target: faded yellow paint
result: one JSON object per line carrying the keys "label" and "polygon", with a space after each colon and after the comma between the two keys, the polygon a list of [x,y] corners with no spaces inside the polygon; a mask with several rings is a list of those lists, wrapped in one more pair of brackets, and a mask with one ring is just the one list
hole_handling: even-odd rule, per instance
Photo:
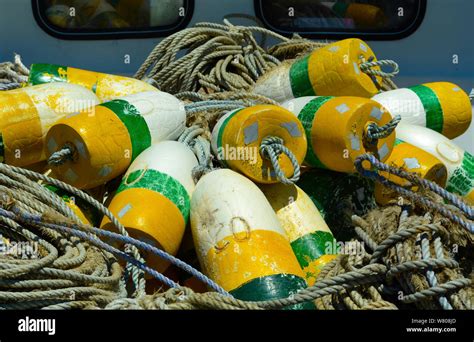
{"label": "faded yellow paint", "polygon": [[336,255],[322,255],[321,257],[315,260],[309,262],[308,266],[304,267],[303,270],[304,275],[307,282],[308,286],[313,286],[316,281],[317,277],[320,273],[322,269],[325,265],[333,260],[338,256]]}

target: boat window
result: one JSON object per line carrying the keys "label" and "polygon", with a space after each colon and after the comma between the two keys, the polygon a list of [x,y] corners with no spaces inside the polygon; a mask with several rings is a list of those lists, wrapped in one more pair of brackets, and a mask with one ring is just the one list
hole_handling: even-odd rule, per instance
{"label": "boat window", "polygon": [[35,17],[40,26],[49,33],[60,38],[69,39],[88,39],[103,38],[107,39],[126,38],[136,38],[168,35],[186,27],[192,16],[194,0],[32,0]]}
{"label": "boat window", "polygon": [[257,15],[268,28],[283,34],[291,34],[296,33],[311,38],[334,38],[357,37],[367,39],[377,39],[386,40],[403,38],[414,32],[422,22],[426,8],[426,0],[334,0],[330,1],[312,0],[274,0],[270,1],[258,0],[254,2]]}

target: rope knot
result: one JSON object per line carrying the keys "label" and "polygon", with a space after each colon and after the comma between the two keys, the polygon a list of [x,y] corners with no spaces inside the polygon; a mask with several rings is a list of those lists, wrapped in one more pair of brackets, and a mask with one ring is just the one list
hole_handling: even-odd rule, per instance
{"label": "rope knot", "polygon": [[376,143],[377,140],[386,138],[392,134],[401,120],[401,116],[397,114],[391,121],[384,125],[380,126],[373,122],[368,125],[366,131],[366,137],[368,142],[372,144],[372,143]]}
{"label": "rope knot", "polygon": [[[293,153],[284,145],[284,141],[280,137],[268,136],[263,139],[259,148],[261,156],[266,159],[270,160],[277,178],[281,183],[288,185],[292,184],[298,181],[300,176],[300,166]],[[279,164],[278,159],[283,152],[290,160],[293,166],[294,171],[292,178],[287,178],[284,173]]]}
{"label": "rope knot", "polygon": [[55,152],[49,157],[47,161],[48,165],[57,166],[59,166],[63,164],[67,161],[72,161],[73,159],[73,148],[69,146],[64,146],[62,149]]}

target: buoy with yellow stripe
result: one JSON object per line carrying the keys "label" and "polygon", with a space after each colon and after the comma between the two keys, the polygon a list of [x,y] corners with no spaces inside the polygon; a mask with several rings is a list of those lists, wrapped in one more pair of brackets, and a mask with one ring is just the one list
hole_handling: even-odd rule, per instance
{"label": "buoy with yellow stripe", "polygon": [[[339,41],[318,49],[307,56],[291,62],[284,62],[279,66],[271,70],[258,79],[256,84],[252,91],[257,94],[263,95],[276,101],[281,102],[294,98],[306,96],[357,96],[369,98],[378,93],[382,80],[381,76],[370,76],[362,71],[360,65],[365,61],[377,62],[376,56],[368,45],[360,39],[351,38]],[[380,66],[375,66],[373,70],[380,70]]]}
{"label": "buoy with yellow stripe", "polygon": [[74,68],[66,66],[50,64],[32,64],[30,70],[29,83],[33,85],[55,82],[66,82],[81,85],[89,89],[95,93],[100,100],[101,103],[129,95],[147,91],[153,91],[158,92],[158,89],[146,82],[140,80],[127,77],[102,73]]}
{"label": "buoy with yellow stripe", "polygon": [[53,124],[58,120],[80,110],[86,110],[93,107],[99,103],[98,98],[89,90],[81,86],[70,84],[46,84],[0,92],[0,157],[1,161],[14,166],[25,166],[46,160],[45,145],[45,135]]}
{"label": "buoy with yellow stripe", "polygon": [[[287,236],[271,206],[259,188],[247,178],[229,169],[220,169],[209,173],[201,178],[197,184],[191,200],[191,225],[197,253],[204,273],[235,297],[243,300],[256,301],[280,298],[286,298],[307,286],[300,266],[293,252]],[[312,302],[293,306],[295,308],[313,308]]]}
{"label": "buoy with yellow stripe", "polygon": [[302,189],[295,185],[286,185],[281,184],[262,185],[260,187],[277,215],[278,219],[288,236],[293,250],[303,271],[308,285],[312,286],[315,282],[317,276],[325,265],[336,257],[337,250],[335,250],[336,243],[331,231],[315,205],[306,193]]}
{"label": "buoy with yellow stripe", "polygon": [[[193,152],[184,144],[174,141],[163,141],[153,145],[141,153],[130,166],[112,200],[108,208],[125,227],[132,237],[149,243],[173,255],[178,252],[189,216],[191,195],[194,189],[194,182],[192,178],[192,169],[197,166],[198,162]],[[159,257],[152,255],[145,257],[149,266],[161,272],[169,265]],[[100,226],[106,229],[113,230],[113,226],[105,216]]]}
{"label": "buoy with yellow stripe", "polygon": [[374,123],[381,127],[392,120],[392,116],[378,103],[369,99],[357,97],[332,97],[321,96],[317,97],[304,97],[286,101],[281,105],[293,112],[303,124],[308,144],[307,153],[305,161],[309,166],[329,169],[334,171],[350,173],[355,171],[354,162],[357,157],[368,152],[376,153],[382,162],[387,159],[392,151],[395,140],[395,133],[393,132],[387,137],[372,143],[367,140],[367,131],[368,125]]}
{"label": "buoy with yellow stripe", "polygon": [[[394,167],[401,168],[409,172],[415,173],[424,179],[434,182],[442,187],[446,187],[447,175],[447,170],[445,165],[437,158],[431,154],[415,146],[398,139],[397,139],[393,150],[390,156],[385,163]],[[397,199],[400,195],[396,192],[384,186],[380,183],[376,181],[375,186],[375,198],[378,204],[383,205],[387,204],[390,200]],[[384,172],[379,172],[382,176],[399,185],[406,187],[409,182],[395,175]]]}
{"label": "buoy with yellow stripe", "polygon": [[431,154],[443,162],[447,169],[448,176],[446,189],[451,192],[463,197],[469,204],[474,205],[474,156],[469,153],[458,146],[449,139],[439,133],[427,128],[413,125],[401,124],[396,129],[398,138]]}
{"label": "buoy with yellow stripe", "polygon": [[353,20],[355,27],[362,28],[369,28],[373,29],[382,26],[386,21],[386,17],[383,11],[380,7],[371,4],[355,3],[349,3],[341,1],[337,1],[335,2],[322,2],[322,4],[331,9],[339,16],[342,18],[348,18]]}
{"label": "buoy with yellow stripe", "polygon": [[132,161],[143,151],[154,143],[165,140],[174,140],[184,131],[186,116],[183,104],[176,97],[164,92],[143,92],[101,104],[93,108],[93,112],[89,111],[65,118],[59,121],[51,128],[46,137],[49,161],[56,177],[78,188],[87,189],[100,185],[116,177],[125,172]]}
{"label": "buoy with yellow stripe", "polygon": [[[223,164],[245,175],[254,181],[261,183],[274,183],[278,182],[271,162],[260,154],[260,147],[265,137],[277,137],[282,139],[284,144],[295,156],[299,165],[303,162],[306,152],[307,145],[303,127],[297,118],[290,112],[278,106],[272,105],[258,105],[232,111],[223,116],[217,123],[212,132],[212,139],[211,143],[213,152]],[[286,177],[293,176],[294,168],[288,156],[282,153],[279,157],[279,164]]]}
{"label": "buoy with yellow stripe", "polygon": [[372,99],[385,107],[393,116],[400,115],[402,119],[402,123],[412,124],[424,126],[436,131],[451,139],[458,137],[468,129],[472,119],[472,109],[469,97],[460,87],[455,84],[447,82],[434,82],[411,87],[392,90],[375,95]]}

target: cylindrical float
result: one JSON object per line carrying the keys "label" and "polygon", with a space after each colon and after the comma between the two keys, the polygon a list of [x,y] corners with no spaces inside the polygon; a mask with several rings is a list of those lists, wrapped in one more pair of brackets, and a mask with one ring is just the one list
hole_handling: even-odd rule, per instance
{"label": "cylindrical float", "polygon": [[[191,199],[191,225],[197,253],[204,273],[235,297],[244,300],[256,301],[287,297],[306,287],[303,273],[293,252],[286,233],[281,226],[275,213],[262,192],[247,178],[229,169],[222,169],[211,172],[200,179]],[[312,308],[312,302],[301,305],[296,305],[295,308]]]}
{"label": "cylindrical float", "polygon": [[30,70],[29,83],[33,85],[55,82],[66,82],[81,85],[93,91],[100,100],[101,103],[129,95],[147,91],[153,91],[158,92],[158,89],[154,87],[150,84],[143,81],[127,77],[108,74],[74,68],[66,66],[49,64],[32,64]]}
{"label": "cylindrical float", "polygon": [[[431,154],[415,146],[397,139],[393,150],[390,156],[385,163],[396,168],[401,168],[409,172],[415,173],[424,179],[435,182],[442,187],[446,187],[447,175],[447,170],[445,165],[437,158]],[[384,186],[380,182],[375,182],[375,198],[378,204],[383,205],[387,204],[390,200],[398,198],[400,195],[396,192]],[[397,176],[385,172],[381,172],[382,176],[399,185],[406,187],[409,182]]]}
{"label": "cylindrical float", "polygon": [[45,136],[49,129],[57,120],[81,110],[86,110],[93,107],[99,103],[98,98],[89,90],[77,85],[69,84],[46,84],[0,92],[0,157],[1,161],[11,165],[24,166],[37,163],[46,159],[45,146]]}
{"label": "cylindrical float", "polygon": [[317,208],[309,197],[302,189],[295,185],[272,184],[270,185],[263,185],[260,187],[276,213],[280,223],[288,235],[293,251],[296,256],[301,267],[308,285],[313,285],[322,268],[326,264],[335,258],[337,252],[335,240],[329,228]]}
{"label": "cylindrical float", "polygon": [[469,97],[460,87],[452,83],[446,82],[434,82],[411,87],[392,90],[375,95],[372,99],[385,107],[393,116],[400,115],[402,119],[401,123],[411,124],[424,126],[436,131],[451,139],[458,137],[468,129],[472,119],[472,109]]}
{"label": "cylindrical float", "polygon": [[[378,93],[382,80],[380,76],[370,77],[359,68],[362,61],[377,61],[374,53],[366,43],[359,39],[352,38],[336,42],[314,51],[306,57],[290,62],[283,63],[279,66],[268,72],[258,79],[253,92],[270,98],[278,102],[282,102],[294,98],[306,96],[357,96],[369,98]],[[378,66],[373,70],[381,70]]]}
{"label": "cylindrical float", "polygon": [[305,162],[310,166],[329,169],[335,171],[351,173],[355,171],[354,162],[357,157],[368,152],[374,153],[383,161],[387,159],[392,151],[395,140],[394,132],[387,137],[379,140],[373,144],[368,142],[366,135],[368,125],[374,123],[381,126],[389,122],[393,117],[381,105],[369,99],[356,97],[330,97],[320,96],[318,97],[303,97],[287,101],[281,105],[293,112],[302,123],[306,134],[308,146]]}
{"label": "cylindrical float", "polygon": [[338,241],[348,241],[355,237],[352,221],[352,215],[363,216],[376,207],[374,196],[374,182],[362,177],[357,174],[348,174],[315,168],[303,173],[296,184],[307,194],[316,206],[327,224]]}
{"label": "cylindrical float", "polygon": [[448,176],[446,189],[449,191],[459,195],[472,205],[474,204],[474,156],[467,152],[439,133],[427,128],[413,125],[403,124],[396,128],[398,138],[431,154],[443,162],[447,169]]}
{"label": "cylindrical float", "polygon": [[[198,165],[197,159],[191,150],[182,143],[174,141],[164,141],[153,145],[141,153],[130,166],[108,208],[125,227],[132,237],[149,243],[171,254],[176,255],[182,239],[189,216],[191,195],[194,189],[194,182],[192,178],[192,169]],[[148,266],[161,272],[166,269],[167,263],[155,255],[145,256]],[[100,227],[111,230],[113,226],[105,216]]]}
{"label": "cylindrical float", "polygon": [[184,131],[186,116],[183,104],[176,97],[164,92],[145,92],[128,96],[99,105],[93,108],[93,112],[83,112],[58,121],[49,131],[46,138],[49,156],[66,148],[71,151],[71,157],[64,160],[63,164],[52,166],[54,176],[78,188],[87,189],[100,185],[116,177],[126,171],[131,162],[144,150],[156,142],[176,139]]}
{"label": "cylindrical float", "polygon": [[[258,105],[232,111],[223,116],[213,128],[211,145],[214,153],[223,164],[243,174],[257,182],[264,183],[274,183],[278,181],[275,175],[271,162],[261,156],[259,149],[264,138],[271,136],[283,139],[284,144],[295,156],[299,164],[303,162],[306,152],[306,139],[302,125],[292,113],[278,106],[272,105]],[[292,177],[294,170],[291,161],[285,154],[280,154],[279,159],[279,164],[286,177]]]}

